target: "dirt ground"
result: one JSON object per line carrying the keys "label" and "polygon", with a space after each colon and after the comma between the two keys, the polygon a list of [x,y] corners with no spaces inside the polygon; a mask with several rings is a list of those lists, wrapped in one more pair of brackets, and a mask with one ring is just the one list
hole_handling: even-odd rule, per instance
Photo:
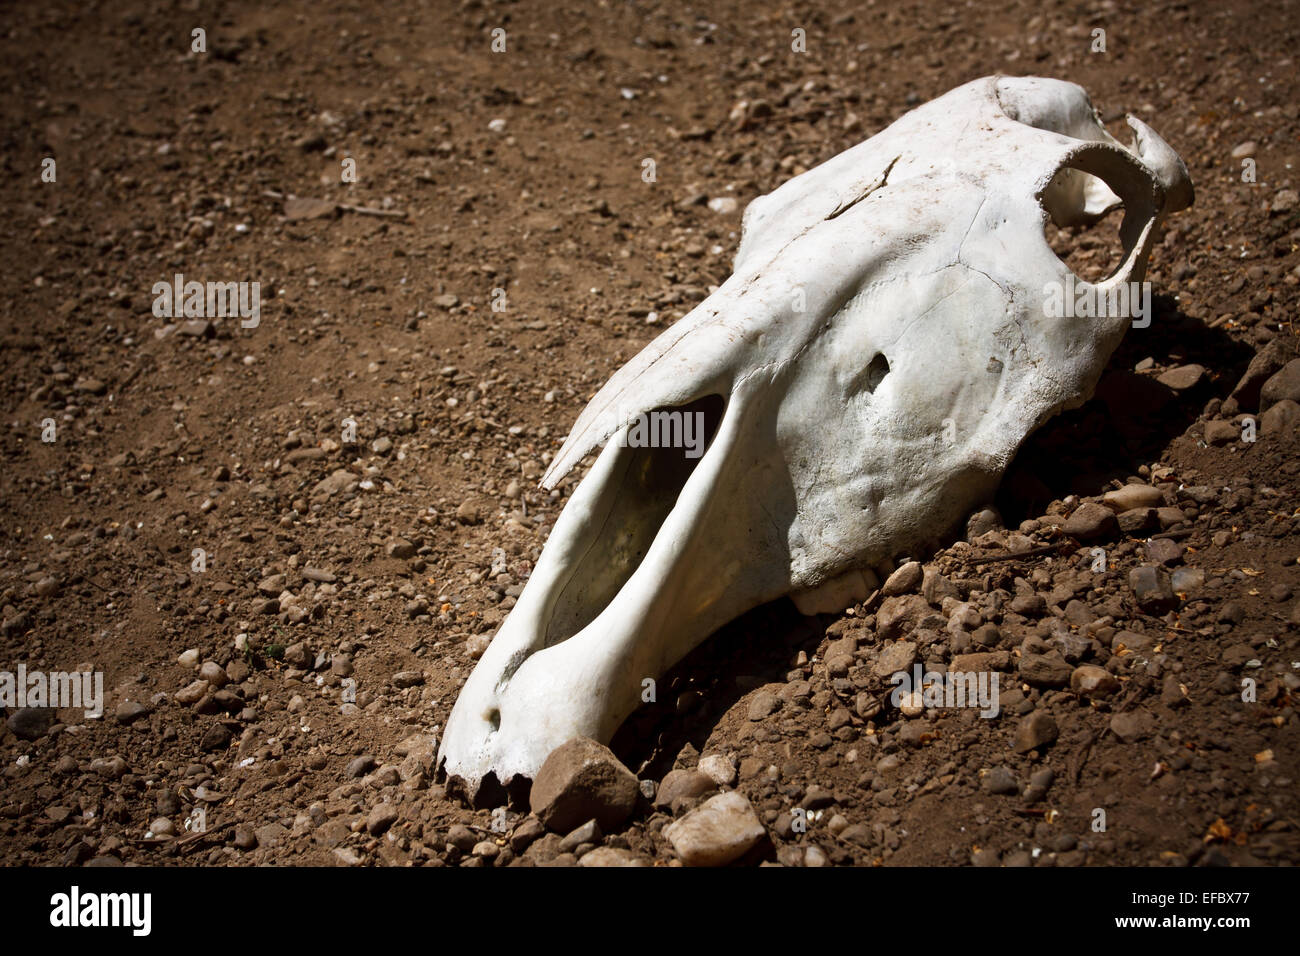
{"label": "dirt ground", "polygon": [[[0,743],[0,861],[10,864],[572,865],[598,842],[659,866],[677,862],[662,829],[708,795],[694,790],[582,845],[539,834],[523,807],[471,809],[447,794],[431,750],[462,683],[517,596],[582,469],[549,494],[536,481],[588,399],[616,369],[729,275],[745,204],[959,84],[992,73],[1053,76],[1083,84],[1117,137],[1130,110],[1154,126],[1188,163],[1196,205],[1172,218],[1151,259],[1155,322],[1127,335],[1093,401],[1046,426],[1019,455],[996,506],[925,561],[922,592],[807,619],[785,601],[746,614],[678,665],[612,742],[615,753],[644,781],[723,755],[769,834],[750,861],[799,865],[1270,865],[1299,863],[1300,520],[1295,416],[1274,411],[1254,442],[1236,436],[1261,414],[1260,382],[1297,356],[1300,17],[1292,4],[940,3],[439,3],[53,2],[8,5],[3,32],[0,324],[3,472],[0,476],[0,670],[103,672],[105,716],[9,714]],[[975,652],[1001,678],[1001,716],[938,707],[908,718],[888,703],[882,661],[944,666]],[[175,277],[261,284],[260,324],[156,315],[154,287]],[[1156,492],[1150,509],[1099,529],[1066,528],[1075,510],[1132,480]],[[1090,232],[1052,237],[1080,272],[1107,261],[1114,217]],[[1172,601],[1138,600],[1129,571],[1167,565],[1178,588]]]}

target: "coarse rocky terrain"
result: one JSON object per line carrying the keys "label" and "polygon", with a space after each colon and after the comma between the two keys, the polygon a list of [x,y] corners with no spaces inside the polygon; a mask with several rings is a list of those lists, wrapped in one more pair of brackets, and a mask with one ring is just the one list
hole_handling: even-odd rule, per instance
{"label": "coarse rocky terrain", "polygon": [[[1300,298],[1300,79],[1296,4],[1033,2],[570,3],[57,0],[8,5],[0,37],[3,235],[0,310],[0,671],[101,671],[106,713],[9,707],[0,734],[0,861],[13,865],[680,865],[1278,865],[1300,863],[1300,480],[1300,354],[1294,321]],[[1054,76],[1083,84],[1117,137],[1127,111],[1151,123],[1188,162],[1196,205],[1170,219],[1151,259],[1155,320],[1128,334],[1091,401],[1045,426],[1021,451],[998,497],[934,553],[909,555],[877,595],[842,614],[805,619],[784,600],[734,621],[676,667],[606,749],[578,741],[552,757],[527,803],[473,809],[448,792],[433,757],[456,692],[517,598],[582,468],[548,494],[536,482],[586,401],[613,372],[729,275],[745,204],[964,81],[997,72]],[[261,321],[156,314],[154,285],[178,274],[195,281],[261,282]],[[891,697],[890,675],[914,667],[997,679],[999,714]],[[1116,215],[1087,231],[1051,231],[1052,246],[1084,277],[1106,274],[1116,250]]]}

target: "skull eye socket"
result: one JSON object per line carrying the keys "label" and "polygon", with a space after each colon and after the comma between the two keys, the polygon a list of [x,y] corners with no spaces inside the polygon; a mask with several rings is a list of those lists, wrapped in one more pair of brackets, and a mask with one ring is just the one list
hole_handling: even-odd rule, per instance
{"label": "skull eye socket", "polygon": [[[1037,198],[1044,215],[1044,239],[1058,259],[1083,280],[1096,283],[1108,280],[1132,265],[1139,241],[1158,211],[1154,181],[1141,162],[1121,148],[1097,144],[1075,154],[1070,161],[1062,165]],[[1116,208],[1124,211],[1121,218],[1109,216]]]}
{"label": "skull eye socket", "polygon": [[1044,224],[1044,236],[1056,257],[1080,279],[1092,283],[1099,283],[1110,277],[1122,266],[1126,253],[1120,234],[1121,216],[1109,215],[1094,223],[1064,227],[1058,226],[1049,216]]}

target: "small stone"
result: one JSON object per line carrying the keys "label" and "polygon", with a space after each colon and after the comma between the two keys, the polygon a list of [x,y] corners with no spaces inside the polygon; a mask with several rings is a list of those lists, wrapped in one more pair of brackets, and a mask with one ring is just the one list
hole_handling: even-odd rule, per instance
{"label": "small stone", "polygon": [[200,679],[206,681],[211,685],[216,688],[224,687],[229,681],[228,675],[222,666],[213,661],[206,661],[201,667],[199,673]]}
{"label": "small stone", "polygon": [[513,853],[521,854],[534,842],[545,835],[545,828],[536,817],[528,816],[511,834],[508,840]]}
{"label": "small stone", "polygon": [[405,539],[401,538],[393,538],[388,541],[385,546],[385,551],[388,557],[402,560],[406,560],[415,557],[417,550],[413,544]]}
{"label": "small stone", "polygon": [[336,575],[328,571],[311,567],[304,567],[302,573],[303,578],[309,581],[332,584],[337,581]]}
{"label": "small stone", "polygon": [[125,760],[120,755],[107,758],[96,758],[91,761],[89,767],[90,771],[106,778],[115,780],[120,778],[126,773],[128,766]]}
{"label": "small stone", "polygon": [[560,853],[572,853],[584,844],[593,844],[599,842],[603,835],[599,825],[595,819],[591,819],[568,833],[559,844]]}
{"label": "small stone", "polygon": [[1019,785],[1012,771],[1003,765],[992,769],[981,779],[981,787],[988,793],[999,795],[1013,795],[1019,793]]}
{"label": "small stone", "polygon": [[753,721],[760,721],[774,713],[781,707],[781,700],[774,694],[765,690],[760,690],[751,699],[748,709],[748,720]]}
{"label": "small stone", "polygon": [[375,766],[376,760],[374,756],[369,754],[365,754],[357,757],[348,763],[345,769],[345,775],[347,778],[354,779],[362,777],[371,769]]}
{"label": "small stone", "polygon": [[990,531],[1004,528],[1004,522],[1001,514],[996,508],[987,507],[971,515],[967,523],[967,540],[973,540]]}
{"label": "small stone", "polygon": [[446,844],[454,847],[465,853],[470,853],[475,845],[479,842],[479,837],[472,829],[460,824],[456,824],[449,828],[446,837]]}
{"label": "small stone", "polygon": [[200,661],[200,652],[196,649],[188,649],[178,656],[177,660],[180,665],[187,668],[192,668],[197,667]]}
{"label": "small stone", "polygon": [[115,708],[114,717],[120,723],[128,725],[149,713],[149,708],[144,704],[133,701],[123,701]]}
{"label": "small stone", "polygon": [[687,866],[724,866],[743,856],[766,836],[766,832],[746,797],[737,791],[729,791],[713,797],[681,819],[664,828],[663,834],[672,846],[679,859]]}
{"label": "small stone", "polygon": [[1171,581],[1172,590],[1177,594],[1186,594],[1195,592],[1204,586],[1205,574],[1203,570],[1198,568],[1184,568],[1173,570]]}
{"label": "small stone", "polygon": [[[876,629],[878,637],[882,640],[891,640],[904,636],[916,628],[921,620],[932,613],[930,603],[934,599],[925,593],[927,584],[932,580],[928,576],[923,578],[922,595],[911,594],[885,598],[876,614]],[[942,600],[938,593],[943,589],[936,578],[932,591],[938,599],[935,604]]]}
{"label": "small stone", "polygon": [[1155,719],[1144,710],[1136,709],[1131,711],[1116,714],[1112,717],[1109,725],[1112,732],[1124,743],[1130,743],[1148,736],[1154,729]]}
{"label": "small stone", "polygon": [[579,867],[647,867],[651,865],[645,858],[641,857],[629,850],[615,847],[598,847],[583,855],[579,861]]}
{"label": "small stone", "polygon": [[200,679],[192,682],[185,687],[179,690],[173,695],[173,699],[179,704],[186,706],[191,706],[203,699],[210,689],[209,683],[205,680]]}
{"label": "small stone", "polygon": [[1118,523],[1114,513],[1110,508],[1091,502],[1085,502],[1072,513],[1063,527],[1064,533],[1085,542],[1090,541],[1107,540],[1114,537],[1118,532]]}
{"label": "small stone", "polygon": [[1015,751],[1022,754],[1042,747],[1054,742],[1059,734],[1059,728],[1054,718],[1048,712],[1036,710],[1020,720],[1015,734],[1014,747]]}
{"label": "small stone", "polygon": [[1093,698],[1103,698],[1113,695],[1119,688],[1119,683],[1116,678],[1103,668],[1095,665],[1082,665],[1074,669],[1070,677],[1070,686],[1072,690],[1083,696]]}
{"label": "small stone", "polygon": [[1129,586],[1139,607],[1143,612],[1158,616],[1164,614],[1178,607],[1178,599],[1174,592],[1168,572],[1161,568],[1149,565],[1143,565],[1131,570],[1128,577]]}
{"label": "small stone", "polygon": [[885,647],[881,652],[873,668],[873,672],[878,678],[887,679],[895,673],[908,671],[917,660],[917,644],[909,641],[897,641]]}
{"label": "small stone", "polygon": [[46,576],[38,580],[33,587],[35,594],[40,597],[51,597],[57,594],[60,589],[60,584],[58,578],[51,576]]}
{"label": "small stone", "polygon": [[1261,389],[1260,398],[1260,412],[1266,411],[1275,404],[1282,401],[1300,402],[1300,359],[1293,359],[1265,382]]}
{"label": "small stone", "polygon": [[289,835],[289,831],[283,826],[277,822],[273,822],[254,829],[254,836],[257,844],[265,849],[277,846]]}
{"label": "small stone", "polygon": [[923,568],[919,561],[908,561],[893,572],[886,580],[882,589],[882,596],[887,597],[898,596],[916,591],[921,585],[923,578]]}
{"label": "small stone", "polygon": [[277,573],[268,576],[260,581],[257,586],[259,592],[265,597],[276,598],[285,590],[287,581],[284,574]]}
{"label": "small stone", "polygon": [[1196,364],[1189,364],[1168,370],[1157,377],[1158,382],[1175,391],[1189,391],[1193,389],[1203,381],[1206,371],[1203,366]]}
{"label": "small stone", "polygon": [[1057,651],[1044,654],[1025,654],[1020,661],[1018,671],[1022,680],[1034,686],[1047,688],[1064,687],[1068,682],[1072,672],[1072,667]]}
{"label": "small stone", "polygon": [[152,821],[149,827],[149,832],[156,837],[167,837],[175,835],[175,827],[173,822],[167,817],[159,817]]}
{"label": "small stone", "polygon": [[1016,595],[1009,604],[1009,609],[1014,613],[1029,617],[1041,616],[1046,610],[1046,599],[1041,595],[1034,592],[1023,592]]}
{"label": "small stone", "polygon": [[1207,444],[1214,445],[1223,445],[1234,441],[1240,436],[1240,431],[1235,422],[1215,419],[1206,422],[1204,428],[1204,438]]}
{"label": "small stone", "polygon": [[1288,399],[1284,399],[1274,404],[1259,417],[1259,434],[1267,436],[1293,433],[1300,421],[1300,403]]}
{"label": "small stone", "polygon": [[215,333],[215,328],[210,321],[203,319],[195,319],[181,323],[177,329],[177,334],[197,338],[211,338]]}
{"label": "small stone", "polygon": [[105,383],[98,379],[91,377],[80,378],[74,383],[73,387],[75,391],[96,395],[102,395],[107,391],[107,387]]}
{"label": "small stone", "polygon": [[696,798],[717,790],[719,785],[713,778],[698,770],[674,769],[665,775],[656,792],[653,804],[658,809],[672,809],[678,802]]}
{"label": "small stone", "polygon": [[389,829],[398,818],[398,812],[396,807],[389,803],[385,802],[374,807],[367,816],[366,825],[367,831],[373,836],[380,836]]}
{"label": "small stone", "polygon": [[1103,503],[1119,514],[1135,509],[1153,509],[1164,505],[1163,493],[1158,489],[1144,484],[1133,483],[1108,492],[1103,497]]}
{"label": "small stone", "polygon": [[39,707],[26,707],[15,710],[7,719],[7,724],[10,730],[18,737],[25,740],[36,740],[46,735],[55,721],[55,712],[53,708]]}
{"label": "small stone", "polygon": [[530,809],[549,830],[567,833],[584,821],[595,818],[606,832],[614,831],[632,814],[639,792],[638,779],[603,745],[589,738],[577,737],[552,751],[543,763],[534,780],[529,795]]}
{"label": "small stone", "polygon": [[720,786],[730,787],[735,784],[737,777],[737,772],[735,764],[730,758],[717,754],[701,757],[698,766],[699,771],[709,777]]}
{"label": "small stone", "polygon": [[1146,558],[1151,563],[1167,566],[1172,566],[1182,561],[1184,549],[1178,542],[1165,538],[1155,538],[1147,542],[1145,546]]}
{"label": "small stone", "polygon": [[230,744],[233,734],[224,724],[215,724],[206,731],[200,740],[200,748],[206,752],[212,752],[224,749]]}

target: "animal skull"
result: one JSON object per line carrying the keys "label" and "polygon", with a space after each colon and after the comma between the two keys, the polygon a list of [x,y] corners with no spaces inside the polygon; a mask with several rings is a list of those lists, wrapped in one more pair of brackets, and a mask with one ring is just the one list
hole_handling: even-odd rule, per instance
{"label": "animal skull", "polygon": [[[975,507],[988,501],[1024,438],[1055,414],[1086,401],[1131,318],[1103,304],[1125,284],[1140,282],[1162,216],[1190,205],[1193,190],[1184,163],[1154,131],[1130,116],[1135,143],[1128,149],[1106,133],[1081,86],[1051,79],[990,77],[969,83],[911,112],[875,136],[749,204],[733,275],[718,290],[615,374],[584,410],[541,483],[551,490],[587,453],[605,445],[566,505],[520,598],[458,696],[440,748],[440,765],[473,798],[484,781],[532,777],[550,751],[578,734],[606,741],[640,702],[644,680],[658,677],[717,628],[755,606],[790,594],[803,613],[838,610],[868,595],[896,557],[929,547]],[[1123,265],[1095,286],[1074,278],[1043,236],[1048,214],[1060,226],[1091,223],[1123,204]],[[703,426],[708,449],[650,447],[636,437],[671,411]],[[1087,319],[1046,315],[1050,290],[1067,286],[1095,295],[1104,306]]]}

